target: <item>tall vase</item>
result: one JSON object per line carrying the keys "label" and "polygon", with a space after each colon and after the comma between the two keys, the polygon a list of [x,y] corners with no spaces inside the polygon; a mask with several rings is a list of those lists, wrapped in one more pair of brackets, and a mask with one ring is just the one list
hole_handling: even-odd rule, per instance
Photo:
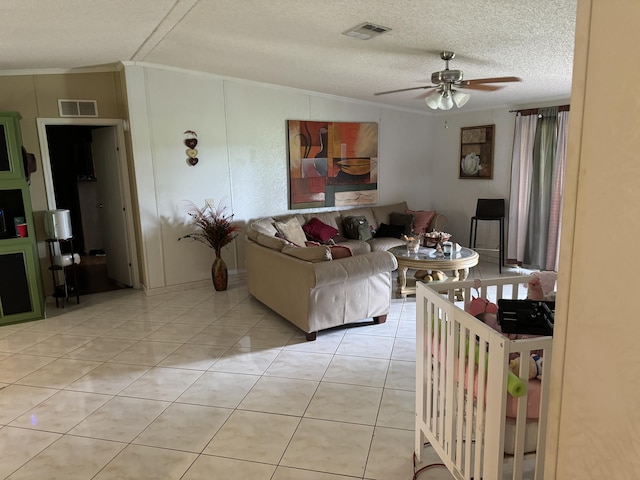
{"label": "tall vase", "polygon": [[224,261],[221,257],[220,250],[216,250],[216,257],[212,265],[211,271],[213,284],[216,291],[223,291],[227,289],[228,279],[228,274],[227,267]]}

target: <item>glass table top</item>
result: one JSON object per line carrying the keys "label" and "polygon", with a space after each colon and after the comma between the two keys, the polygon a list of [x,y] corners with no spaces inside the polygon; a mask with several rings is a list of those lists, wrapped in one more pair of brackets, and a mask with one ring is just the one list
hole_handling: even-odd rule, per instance
{"label": "glass table top", "polygon": [[453,252],[448,256],[444,256],[444,254],[438,256],[435,248],[427,247],[420,247],[418,253],[409,252],[406,246],[400,246],[389,249],[388,251],[398,258],[402,258],[425,261],[434,260],[458,260],[470,258],[477,254],[475,251],[465,247],[461,247],[459,251]]}

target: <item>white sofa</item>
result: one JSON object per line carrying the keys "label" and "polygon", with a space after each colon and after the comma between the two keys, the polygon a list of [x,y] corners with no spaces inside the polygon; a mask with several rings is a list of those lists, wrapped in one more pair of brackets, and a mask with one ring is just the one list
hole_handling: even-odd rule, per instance
{"label": "white sofa", "polygon": [[308,247],[294,246],[281,237],[273,223],[296,216],[301,226],[314,217],[335,228],[343,235],[342,219],[348,216],[364,216],[375,230],[383,223],[389,224],[391,212],[405,212],[407,207],[405,202],[392,205],[308,213],[258,219],[250,223],[247,229],[245,254],[248,288],[253,296],[305,332],[308,340],[315,340],[318,331],[372,318],[374,323],[383,323],[389,311],[392,287],[391,272],[397,268],[397,262],[394,256],[386,251],[391,247],[405,244],[404,240],[396,238],[373,238],[367,241],[352,239],[337,244],[349,246],[353,256],[334,259],[331,253],[332,247],[324,245]]}

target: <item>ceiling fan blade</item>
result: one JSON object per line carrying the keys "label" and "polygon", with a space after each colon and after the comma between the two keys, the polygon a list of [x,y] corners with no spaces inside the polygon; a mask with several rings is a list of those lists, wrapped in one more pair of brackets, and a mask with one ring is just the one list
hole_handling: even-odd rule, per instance
{"label": "ceiling fan blade", "polygon": [[459,85],[470,85],[488,83],[496,83],[515,82],[519,82],[522,80],[518,77],[508,76],[510,77],[497,77],[491,78],[477,79],[463,80]]}
{"label": "ceiling fan blade", "polygon": [[502,89],[505,86],[487,85],[480,84],[476,85],[474,84],[468,85],[460,84],[462,85],[457,85],[456,88],[466,89],[467,90],[490,91],[494,91]]}
{"label": "ceiling fan blade", "polygon": [[375,96],[393,93],[395,93],[414,90],[424,89],[428,89],[437,88],[437,86],[421,86],[419,87],[415,87],[400,89],[388,91],[374,93]]}

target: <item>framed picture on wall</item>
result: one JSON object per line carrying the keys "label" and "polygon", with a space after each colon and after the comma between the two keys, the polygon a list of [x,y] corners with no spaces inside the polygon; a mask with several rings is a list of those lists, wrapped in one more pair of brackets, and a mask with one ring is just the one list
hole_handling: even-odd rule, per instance
{"label": "framed picture on wall", "polygon": [[461,128],[460,141],[460,154],[458,158],[459,168],[459,178],[464,179],[492,179],[493,175],[493,158],[495,125],[483,125],[485,126],[465,127]]}
{"label": "framed picture on wall", "polygon": [[288,146],[289,209],[298,209],[341,206],[373,205],[378,203],[378,124],[374,122],[347,122],[287,120]]}

